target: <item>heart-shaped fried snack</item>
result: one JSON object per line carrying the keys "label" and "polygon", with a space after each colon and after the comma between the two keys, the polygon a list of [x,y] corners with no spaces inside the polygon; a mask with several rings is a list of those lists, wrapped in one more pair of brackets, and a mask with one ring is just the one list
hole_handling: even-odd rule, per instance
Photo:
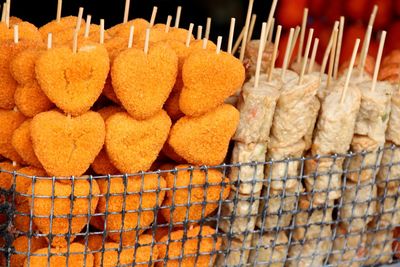
{"label": "heart-shaped fried snack", "polygon": [[[166,208],[161,209],[161,213],[168,222],[175,225],[176,223],[191,220],[198,222],[203,218],[206,217],[214,211],[222,201],[228,198],[230,190],[229,179],[224,177],[220,171],[211,168],[207,173],[201,170],[181,170],[176,174],[172,173],[168,173],[166,177],[167,187],[171,190],[166,192],[166,196],[163,204]],[[180,165],[175,168],[181,169],[185,169],[189,168],[189,165]],[[189,185],[192,187],[189,194]],[[170,207],[175,206],[173,209]],[[173,188],[179,188],[174,190]]]}
{"label": "heart-shaped fried snack", "polygon": [[0,171],[1,169],[0,176],[0,188],[6,190],[10,190],[14,182],[14,177],[12,173],[13,171],[17,171],[20,167],[17,163],[15,166],[10,162],[6,161],[0,163]]}
{"label": "heart-shaped fried snack", "polygon": [[32,119],[31,126],[31,135],[34,151],[41,164],[49,175],[56,176],[81,176],[89,167],[103,146],[105,137],[105,125],[103,119],[98,113],[90,111],[78,117],[68,117],[57,111],[48,111],[37,115]]}
{"label": "heart-shaped fried snack", "polygon": [[225,158],[231,138],[235,132],[239,121],[239,111],[232,106],[227,104],[223,104],[217,108],[199,117],[190,117],[186,116],[177,121],[173,126],[169,135],[168,144],[173,150],[177,154],[191,164],[198,165],[217,165],[222,163]]}
{"label": "heart-shaped fried snack", "polygon": [[113,165],[117,167],[121,172],[128,173],[135,173],[142,170],[144,171],[148,170],[156,159],[166,140],[171,126],[171,121],[165,111],[161,110],[155,116],[143,121],[136,120],[124,112],[113,115],[106,121],[106,149]]}
{"label": "heart-shaped fried snack", "polygon": [[90,109],[100,95],[104,86],[109,70],[109,60],[107,51],[103,46],[96,44],[85,45],[80,47],[77,53],[73,53],[71,49],[66,47],[61,47],[48,50],[43,53],[36,61],[36,71],[37,79],[43,91],[51,101],[66,113],[74,115],[79,115],[84,113]]}
{"label": "heart-shaped fried snack", "polygon": [[[98,212],[105,213],[105,212],[112,213],[104,217],[106,224],[106,230],[109,234],[110,238],[115,241],[119,241],[122,235],[122,244],[135,244],[135,239],[136,235],[144,231],[144,228],[152,224],[154,220],[154,211],[155,207],[161,205],[165,195],[165,191],[166,183],[163,177],[153,174],[142,176],[132,176],[125,178],[114,178],[99,180],[99,185],[102,196],[100,198],[97,208]],[[138,232],[135,228],[143,229]],[[125,211],[124,215],[121,214]],[[122,225],[122,219],[124,220]]]}
{"label": "heart-shaped fried snack", "polygon": [[35,153],[33,149],[30,130],[31,120],[26,120],[15,130],[12,136],[11,143],[15,150],[22,159],[25,162],[29,165],[40,168],[43,168]]}
{"label": "heart-shaped fried snack", "polygon": [[[100,192],[98,184],[94,179],[90,181],[81,179],[75,180],[71,183],[62,183],[43,178],[38,180],[27,189],[27,194],[32,195],[32,188],[34,185],[34,191],[33,196],[29,198],[32,211],[34,216],[37,216],[33,220],[39,231],[44,234],[52,234],[51,246],[61,246],[65,247],[67,244],[67,238],[70,237],[70,242],[72,242],[76,236],[88,223],[89,218],[88,213],[94,213],[99,199],[98,195]],[[54,236],[54,234],[65,234],[65,236]],[[70,215],[74,216],[71,218],[67,217]]]}
{"label": "heart-shaped fried snack", "polygon": [[42,248],[47,248],[48,244],[45,238],[41,237],[33,237],[21,236],[19,237],[13,241],[12,246],[14,248],[14,252],[12,256],[11,254],[10,261],[10,266],[17,267],[23,267],[24,266],[24,262],[27,257],[28,253],[32,255],[34,251],[35,251]]}
{"label": "heart-shaped fried snack", "polygon": [[236,93],[238,89],[242,87],[245,77],[245,70],[242,64],[239,60],[228,53],[222,52],[218,54],[212,51],[206,50],[200,50],[190,54],[183,66],[182,73],[184,87],[180,95],[180,108],[184,114],[191,116],[198,116],[207,112],[222,104],[226,98]]}
{"label": "heart-shaped fried snack", "polygon": [[112,37],[120,37],[125,39],[128,40],[130,33],[130,27],[134,25],[134,32],[135,36],[140,36],[143,31],[144,33],[149,26],[149,22],[146,20],[138,18],[139,19],[134,19],[125,23],[118,24],[107,30],[107,33]]}
{"label": "heart-shaped fried snack", "polygon": [[[60,19],[60,21],[54,20],[39,28],[39,31],[43,39],[43,40],[47,40],[48,34],[52,32],[52,38],[53,46],[58,45],[69,43],[72,43],[73,36],[76,29],[78,17],[74,16],[68,16]],[[85,28],[85,20],[82,18],[80,30],[80,36],[84,32]]]}
{"label": "heart-shaped fried snack", "polygon": [[174,51],[165,44],[160,43],[152,46],[147,55],[141,50],[133,48],[121,52],[113,62],[111,73],[112,77],[112,82],[116,95],[130,115],[136,119],[142,120],[150,117],[154,115],[162,109],[164,103],[167,99],[175,83],[178,70],[178,59]]}
{"label": "heart-shaped fried snack", "polygon": [[79,243],[72,243],[67,247],[59,247],[50,249],[50,253],[47,247],[34,251],[30,257],[26,259],[24,263],[24,267],[31,266],[55,266],[59,267],[74,266],[80,266],[93,267],[94,259],[93,255],[89,252],[91,251],[83,245]]}
{"label": "heart-shaped fried snack", "polygon": [[164,105],[164,108],[167,113],[173,121],[177,121],[179,119],[184,116],[184,115],[180,109],[179,106],[179,102],[180,92],[178,91],[172,91]]}
{"label": "heart-shaped fried snack", "polygon": [[[24,21],[18,23],[18,37],[19,41],[29,41],[42,42],[42,38],[41,35],[36,27],[32,24],[28,22]],[[0,24],[0,42],[8,40],[13,42],[14,36],[14,27],[9,27],[9,28],[4,24]]]}
{"label": "heart-shaped fried snack", "polygon": [[26,119],[21,112],[12,110],[0,110],[0,124],[3,127],[0,127],[0,155],[14,161],[18,162],[22,162],[22,159],[12,145],[12,137],[14,132]]}

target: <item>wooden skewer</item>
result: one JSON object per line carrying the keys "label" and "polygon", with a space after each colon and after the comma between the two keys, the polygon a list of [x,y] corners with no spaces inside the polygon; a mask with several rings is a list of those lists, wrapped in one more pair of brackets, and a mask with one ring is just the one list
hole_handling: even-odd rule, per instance
{"label": "wooden skewer", "polygon": [[312,39],[313,39],[314,29],[310,29],[308,36],[304,57],[303,59],[301,71],[299,81],[299,85],[301,85],[302,84],[305,72],[308,61],[308,58],[311,47]]}
{"label": "wooden skewer", "polygon": [[190,23],[188,32],[186,40],[186,47],[189,47],[190,45],[191,38],[194,26],[194,24],[192,23]]}
{"label": "wooden skewer", "polygon": [[267,23],[263,22],[265,23],[262,23],[262,27],[260,41],[257,58],[256,67],[255,77],[254,88],[258,88],[259,84],[259,80],[260,76],[261,66],[264,47],[264,40],[266,40],[265,36],[266,34]]}
{"label": "wooden skewer", "polygon": [[250,23],[248,36],[247,41],[247,43],[251,41],[254,29],[255,23],[256,23],[257,15],[255,14],[253,14],[251,18],[251,22]]}
{"label": "wooden skewer", "polygon": [[287,67],[288,67],[289,56],[290,54],[290,49],[293,38],[294,33],[294,29],[292,27],[290,30],[288,41],[286,47],[283,64],[282,68],[282,72],[281,75],[282,79],[284,79]]}
{"label": "wooden skewer", "polygon": [[73,50],[72,48],[73,53],[77,53],[78,43],[78,31],[75,31],[73,37]]}
{"label": "wooden skewer", "polygon": [[10,1],[8,0],[6,2],[6,11],[5,20],[7,28],[11,27],[10,26]]}
{"label": "wooden skewer", "polygon": [[334,24],[332,32],[327,46],[325,51],[321,66],[320,74],[321,78],[322,76],[325,72],[326,67],[330,52],[332,47],[333,41],[333,37],[335,29],[338,29],[339,23],[337,20]]}
{"label": "wooden skewer", "polygon": [[298,37],[299,37],[300,29],[301,28],[297,26],[295,30],[294,36],[293,39],[290,50],[289,59],[288,65],[290,62],[290,61],[292,58],[294,52]]}
{"label": "wooden skewer", "polygon": [[268,35],[267,42],[270,43],[272,42],[274,30],[275,19],[273,18],[271,22],[271,26],[270,24]]}
{"label": "wooden skewer", "polygon": [[19,28],[17,23],[16,26],[15,24],[13,28],[14,30],[13,35],[14,39],[14,43],[17,44],[18,44],[19,40]]}
{"label": "wooden skewer", "polygon": [[217,41],[216,55],[217,54],[219,54],[221,50],[222,40],[222,36],[218,36]]}
{"label": "wooden skewer", "polygon": [[208,41],[210,33],[211,27],[211,19],[212,18],[208,17],[206,22],[205,37]]}
{"label": "wooden skewer", "polygon": [[[275,12],[277,6],[278,0],[273,0],[270,10],[268,17],[267,23],[269,22],[270,28],[271,30],[273,24],[272,23]],[[269,29],[267,27],[267,34]]]}
{"label": "wooden skewer", "polygon": [[150,21],[150,27],[154,26],[155,21],[158,9],[158,7],[156,6],[153,7],[151,18]]}
{"label": "wooden skewer", "polygon": [[3,23],[4,22],[5,24],[6,10],[6,3],[4,3],[2,9],[1,22]]}
{"label": "wooden skewer", "polygon": [[105,26],[105,21],[104,19],[100,19],[100,44],[104,44]]}
{"label": "wooden skewer", "polygon": [[207,47],[208,39],[207,38],[203,38],[202,47],[202,49],[206,49]]}
{"label": "wooden skewer", "polygon": [[340,18],[339,27],[338,38],[337,42],[337,46],[335,58],[334,73],[334,79],[336,79],[338,78],[338,74],[340,59],[341,50],[343,37],[344,29],[344,24],[345,20],[344,16],[341,16]]}
{"label": "wooden skewer", "polygon": [[372,83],[371,91],[374,91],[376,87],[377,80],[381,62],[382,58],[383,50],[386,38],[386,31],[383,31],[381,35],[376,61],[375,66]]}
{"label": "wooden skewer", "polygon": [[275,37],[274,48],[271,60],[271,64],[269,70],[268,81],[271,82],[272,78],[273,68],[274,70],[275,63],[277,56],[278,49],[279,47],[280,39],[282,28],[282,26],[280,25],[278,25],[276,35]]}
{"label": "wooden skewer", "polygon": [[315,62],[315,60],[318,48],[319,43],[319,39],[317,37],[314,42],[314,46],[313,47],[309,65],[308,72],[309,74],[312,73],[314,64]]}
{"label": "wooden skewer", "polygon": [[232,50],[233,40],[235,25],[236,20],[235,18],[231,18],[230,28],[229,32],[228,43],[227,52],[230,54],[232,54]]}
{"label": "wooden skewer", "polygon": [[175,19],[175,23],[174,26],[175,28],[179,28],[180,21],[182,8],[183,7],[179,6],[178,5]]}
{"label": "wooden skewer", "polygon": [[129,37],[128,44],[128,48],[132,48],[133,44],[134,32],[134,25],[131,25],[130,28]]}
{"label": "wooden skewer", "polygon": [[369,47],[372,33],[372,27],[370,24],[367,28],[367,30],[364,39],[363,45],[361,50],[360,61],[358,65],[358,68],[360,72],[360,77],[362,77],[364,72],[364,68],[366,63],[366,59],[368,54]]}
{"label": "wooden skewer", "polygon": [[240,52],[240,61],[243,62],[244,58],[245,51],[246,47],[246,42],[248,37],[250,22],[252,12],[254,1],[255,0],[249,0],[248,8],[247,13],[245,27],[243,37],[242,44]]}
{"label": "wooden skewer", "polygon": [[84,38],[88,38],[89,36],[90,31],[91,19],[91,15],[87,15],[86,23],[85,27]]}
{"label": "wooden skewer", "polygon": [[128,22],[129,16],[130,4],[130,0],[126,0],[125,3],[124,13],[123,22],[124,24]]}
{"label": "wooden skewer", "polygon": [[196,38],[197,40],[201,40],[202,38],[202,28],[203,28],[200,24],[197,28],[197,37]]}
{"label": "wooden skewer", "polygon": [[146,29],[146,34],[145,38],[144,51],[145,54],[148,54],[149,49],[150,35],[150,28]]}
{"label": "wooden skewer", "polygon": [[238,38],[235,43],[232,50],[232,54],[235,54],[237,51],[239,47],[241,42],[242,42],[244,34],[245,27],[243,27],[242,30],[239,35]]}
{"label": "wooden skewer", "polygon": [[352,55],[348,71],[344,87],[342,92],[341,99],[340,103],[343,104],[345,99],[346,93],[347,92],[350,81],[351,76],[354,65],[358,50],[360,42],[360,39],[356,39],[356,40]]}
{"label": "wooden skewer", "polygon": [[167,18],[166,26],[165,28],[165,32],[168,33],[170,29],[170,26],[172,21],[172,17],[170,14]]}
{"label": "wooden skewer", "polygon": [[52,47],[52,33],[48,33],[47,44],[47,49],[51,49]]}
{"label": "wooden skewer", "polygon": [[78,15],[76,27],[76,31],[79,32],[80,30],[82,20],[84,8],[82,7],[80,7],[78,13]]}
{"label": "wooden skewer", "polygon": [[326,88],[329,88],[331,83],[333,73],[335,58],[336,49],[338,33],[338,29],[335,29],[334,32],[332,45],[332,49],[331,50],[329,64],[327,81]]}
{"label": "wooden skewer", "polygon": [[308,13],[308,8],[305,8],[303,12],[303,15],[301,28],[300,37],[299,50],[297,58],[297,62],[300,63],[302,59],[303,48],[305,35],[307,25]]}
{"label": "wooden skewer", "polygon": [[60,22],[62,14],[62,0],[58,0],[57,5],[56,21],[59,22]]}
{"label": "wooden skewer", "polygon": [[376,5],[374,5],[372,12],[370,16],[370,17],[369,21],[368,26],[373,26],[376,16],[376,15],[378,11],[378,6]]}

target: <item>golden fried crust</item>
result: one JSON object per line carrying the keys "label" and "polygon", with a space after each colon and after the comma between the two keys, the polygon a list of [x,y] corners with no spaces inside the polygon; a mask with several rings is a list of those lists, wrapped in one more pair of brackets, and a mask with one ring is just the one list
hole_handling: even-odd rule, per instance
{"label": "golden fried crust", "polygon": [[[162,209],[161,213],[168,222],[175,224],[178,222],[183,222],[189,220],[193,220],[198,221],[212,213],[218,206],[224,200],[229,196],[230,189],[229,185],[222,185],[222,182],[229,183],[229,179],[223,177],[222,173],[217,170],[208,170],[207,174],[200,170],[194,170],[193,172],[189,171],[182,171],[177,174],[168,173],[166,176],[167,187],[171,189],[166,192],[166,197],[163,203],[167,208]],[[178,169],[190,167],[188,165],[178,165]],[[183,205],[171,211],[172,205]],[[193,184],[193,187],[189,194],[188,186]],[[174,187],[182,187],[184,188],[171,191]],[[191,205],[189,209],[188,211],[188,205]]]}
{"label": "golden fried crust", "polygon": [[31,121],[30,119],[25,121],[14,131],[12,136],[11,143],[15,150],[25,163],[39,168],[43,168],[35,153],[33,149],[30,130]]}
{"label": "golden fried crust", "polygon": [[12,166],[14,165],[10,162],[5,161],[0,163],[0,170],[3,172],[0,172],[0,188],[6,190],[10,190],[13,183],[14,178],[12,173],[9,172],[17,171],[20,168],[18,164],[14,166]]}
{"label": "golden fried crust", "polygon": [[[93,259],[93,255],[91,255],[89,249],[85,248],[82,244],[76,243],[71,243],[69,248],[63,247],[57,248],[53,248],[50,250],[51,256],[49,255],[48,248],[43,248],[35,251],[34,254],[38,255],[42,254],[47,256],[31,256],[29,260],[29,266],[28,263],[28,259],[26,259],[24,263],[24,267],[33,266],[48,266],[48,259],[49,261],[49,266],[55,266],[59,267],[70,266],[80,266],[93,267],[94,260]],[[56,254],[60,254],[62,253],[66,255],[53,255]],[[67,253],[69,253],[67,260]]]}
{"label": "golden fried crust", "polygon": [[[37,28],[32,24],[24,21],[25,22],[19,22],[18,25],[18,35],[19,41],[27,41],[42,42],[42,39],[40,34]],[[4,24],[0,24],[0,42],[5,41],[13,41],[14,37],[14,27],[7,28]]]}
{"label": "golden fried crust", "polygon": [[198,116],[211,110],[224,103],[224,100],[235,93],[238,89],[242,87],[245,77],[245,70],[241,62],[230,54],[223,52],[216,54],[215,52],[207,50],[200,50],[190,54],[183,66],[182,73],[184,86],[180,95],[179,104],[180,108],[184,114],[191,116]]}
{"label": "golden fried crust", "polygon": [[[48,34],[52,32],[52,37],[53,45],[57,45],[66,43],[68,41],[72,41],[73,35],[76,28],[77,20],[77,16],[68,16],[60,19],[59,23],[55,20],[54,20],[39,28],[39,31],[43,39],[43,40],[47,40]],[[84,32],[85,26],[85,21],[86,20],[82,19],[80,30],[80,34]]]}
{"label": "golden fried crust", "polygon": [[[113,241],[119,241],[122,235],[122,244],[134,244],[137,233],[143,232],[145,227],[149,226],[154,220],[154,209],[157,205],[161,205],[165,195],[165,191],[156,192],[156,190],[161,190],[166,188],[166,183],[163,177],[159,177],[156,175],[147,175],[143,178],[139,176],[128,177],[125,188],[123,178],[111,178],[110,182],[106,180],[100,180],[99,185],[102,196],[97,207],[98,212],[103,213],[107,210],[109,212],[116,212],[120,214],[110,214],[105,218],[107,225],[107,231],[115,231],[108,234]],[[121,225],[123,208],[127,211],[124,216],[124,227]],[[106,194],[117,194],[109,197],[107,201]],[[148,210],[140,212],[139,218],[139,208]],[[135,227],[139,227],[140,231],[136,231]],[[143,192],[140,197],[139,192]],[[124,231],[121,236],[120,231]],[[123,195],[126,191],[126,196]]]}
{"label": "golden fried crust", "polygon": [[[50,216],[53,209],[53,216],[65,216],[62,218],[53,218],[51,234],[66,234],[70,231],[71,234],[70,243],[76,238],[75,234],[79,233],[88,223],[88,213],[94,213],[99,199],[98,195],[100,192],[97,182],[93,180],[92,182],[85,180],[75,180],[72,192],[72,184],[61,183],[57,181],[53,184],[53,180],[38,179],[34,186],[34,201],[30,200],[31,208],[35,216],[43,216],[33,218],[35,224],[41,233],[50,234]],[[66,237],[62,236],[53,236],[52,243],[52,247],[61,246],[65,247],[67,243]],[[79,217],[74,216],[71,220],[66,216],[70,214],[75,215],[80,215]],[[32,194],[32,187],[27,189],[27,194]],[[50,199],[53,195],[60,198]],[[75,199],[71,202],[72,193]],[[40,199],[38,196],[42,196]],[[71,210],[72,203],[73,207]]]}
{"label": "golden fried crust", "polygon": [[[212,265],[216,255],[212,255],[212,259],[210,255],[201,255],[197,257],[195,256],[200,253],[205,254],[209,254],[220,249],[221,245],[221,238],[214,237],[215,233],[215,230],[208,226],[197,226],[190,230],[180,230],[173,232],[170,236],[165,236],[159,241],[164,244],[159,245],[159,259],[168,258],[166,266],[170,267],[181,266],[207,266]],[[164,266],[164,261],[155,263],[157,267]],[[169,240],[175,240],[178,242],[169,242],[168,247],[165,243]],[[187,238],[186,242],[183,245],[181,240],[185,237]],[[179,260],[180,256],[183,258]],[[167,246],[168,248],[168,255],[167,252]],[[179,265],[180,261],[182,265]]]}
{"label": "golden fried crust", "polygon": [[[89,233],[88,237],[87,235],[87,246],[93,254],[101,250],[103,246],[103,238],[105,242],[109,241],[108,240],[106,236],[105,239],[104,239],[103,234],[99,234]],[[85,245],[86,243],[86,238],[84,235],[83,237],[77,238],[76,241],[77,242],[83,245]]]}
{"label": "golden fried crust", "polygon": [[17,203],[22,202],[27,202],[28,198],[19,194],[26,194],[28,189],[31,187],[32,179],[32,178],[26,176],[46,177],[45,176],[47,175],[45,171],[43,169],[29,166],[28,167],[24,167],[20,169],[17,170],[18,174],[23,174],[21,175],[16,176],[15,189],[16,193],[16,198],[15,200]]}
{"label": "golden fried crust", "polygon": [[179,106],[179,102],[180,92],[178,91],[172,91],[165,103],[164,106],[164,108],[170,117],[173,121],[177,121],[179,119],[184,116],[184,115],[180,109]]}
{"label": "golden fried crust", "polygon": [[[148,266],[149,262],[156,260],[159,254],[157,246],[152,246],[152,236],[148,235],[142,235],[138,238],[138,242],[140,245],[135,252],[135,247],[122,247],[120,252],[118,254],[118,250],[120,246],[119,243],[108,242],[104,245],[106,252],[102,253],[94,253],[94,267],[102,267],[100,266],[108,267],[112,267],[125,264],[128,265],[134,264],[134,266]],[[144,264],[137,264],[142,263]]]}
{"label": "golden fried crust", "polygon": [[123,23],[116,25],[113,27],[107,30],[107,33],[112,37],[121,37],[126,39],[126,41],[129,37],[130,32],[130,28],[133,24],[134,28],[134,32],[135,36],[140,36],[140,34],[146,30],[149,26],[149,22],[147,20],[141,19],[134,19],[130,21],[127,21],[129,22],[123,24]]}
{"label": "golden fried crust", "polygon": [[171,40],[169,39],[164,41],[164,43],[168,45],[169,47],[173,49],[176,54],[178,58],[178,72],[175,84],[173,90],[173,92],[179,92],[182,90],[183,86],[182,75],[182,71],[183,65],[185,61],[188,57],[192,51],[192,50],[183,43],[179,41],[175,40]]}
{"label": "golden fried crust", "polygon": [[239,111],[230,105],[224,104],[214,110],[207,113],[199,117],[184,117],[177,121],[172,128],[169,136],[168,143],[177,154],[189,163],[197,165],[216,165],[222,163],[225,158],[230,140],[236,130],[239,120]]}
{"label": "golden fried crust", "polygon": [[0,154],[5,157],[11,160],[18,162],[22,162],[22,159],[12,145],[12,137],[14,132],[26,119],[23,114],[17,111],[9,110],[0,110],[0,125],[7,125],[7,127],[0,127]]}
{"label": "golden fried crust", "polygon": [[22,267],[24,266],[24,262],[27,257],[28,253],[31,254],[37,250],[43,248],[47,247],[48,244],[45,238],[41,237],[33,237],[29,238],[25,236],[21,236],[14,240],[12,244],[15,250],[15,254],[11,256],[10,260],[11,266],[16,267]]}
{"label": "golden fried crust", "polygon": [[178,71],[178,59],[174,51],[166,45],[161,43],[151,46],[147,56],[142,50],[133,48],[121,52],[114,61],[111,69],[112,83],[115,92],[118,98],[124,107],[133,118],[142,120],[150,117],[154,115],[162,109],[164,103],[167,99],[174,85]]}
{"label": "golden fried crust", "polygon": [[152,117],[142,121],[136,120],[130,116],[125,112],[115,114],[106,121],[106,149],[112,163],[116,167],[123,173],[134,173],[142,170],[147,171],[156,159],[166,140],[171,126],[171,121],[166,112],[162,110]]}
{"label": "golden fried crust", "polygon": [[36,62],[36,71],[37,79],[43,91],[51,101],[66,113],[74,115],[79,115],[88,111],[100,95],[104,86],[109,70],[109,59],[107,51],[103,46],[96,44],[85,45],[80,47],[77,53],[73,53],[71,49],[66,47],[55,48],[48,50],[41,55]]}

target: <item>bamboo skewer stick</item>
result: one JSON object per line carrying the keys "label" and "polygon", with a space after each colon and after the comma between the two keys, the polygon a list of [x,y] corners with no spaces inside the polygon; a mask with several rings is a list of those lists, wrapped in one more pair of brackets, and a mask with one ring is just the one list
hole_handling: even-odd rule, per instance
{"label": "bamboo skewer stick", "polygon": [[183,7],[179,6],[178,5],[175,19],[175,23],[174,26],[175,28],[179,28],[180,21],[182,8]]}
{"label": "bamboo skewer stick", "polygon": [[200,24],[197,28],[197,37],[196,38],[197,40],[201,40],[202,38],[202,28],[203,28]]}
{"label": "bamboo skewer stick", "polygon": [[311,47],[312,39],[313,39],[314,29],[310,29],[308,36],[307,42],[306,45],[304,57],[303,59],[301,71],[299,79],[299,85],[301,85],[302,84],[305,72],[308,61],[308,58]]}
{"label": "bamboo skewer stick", "polygon": [[302,59],[303,48],[305,36],[306,29],[307,25],[308,13],[308,8],[305,8],[303,12],[303,15],[301,28],[300,37],[299,50],[297,58],[297,62],[300,63]]}
{"label": "bamboo skewer stick", "polygon": [[356,39],[356,40],[352,55],[348,71],[344,87],[342,92],[341,99],[340,103],[343,104],[345,99],[346,93],[347,92],[350,81],[351,76],[354,65],[358,50],[360,42],[360,39]]}
{"label": "bamboo skewer stick", "polygon": [[62,0],[58,0],[57,5],[56,21],[59,22],[60,22],[62,14]]}
{"label": "bamboo skewer stick", "polygon": [[247,41],[247,43],[251,41],[254,29],[255,23],[256,23],[257,15],[255,14],[253,14],[251,18],[251,22],[250,23],[248,36]]}
{"label": "bamboo skewer stick", "polygon": [[91,19],[91,15],[87,15],[86,23],[85,27],[84,38],[88,38],[89,36],[90,31]]}
{"label": "bamboo skewer stick", "polygon": [[6,11],[6,5],[7,7],[6,3],[4,3],[2,9],[1,22],[4,23],[5,23]]}
{"label": "bamboo skewer stick", "polygon": [[330,55],[329,64],[327,81],[326,88],[329,88],[331,83],[333,72],[335,60],[335,55],[337,42],[338,34],[338,29],[335,29],[334,32],[333,38],[332,47]]}
{"label": "bamboo skewer stick", "polygon": [[168,33],[170,29],[170,26],[172,21],[172,17],[170,14],[167,18],[166,26],[165,28],[165,32]]}
{"label": "bamboo skewer stick", "polygon": [[269,70],[268,81],[271,82],[272,78],[273,68],[274,70],[275,63],[277,56],[277,54],[279,46],[281,33],[282,27],[280,24],[277,28],[276,36],[275,37],[274,48],[271,60],[271,64]]}
{"label": "bamboo skewer stick", "polygon": [[387,31],[383,31],[381,35],[376,61],[375,66],[372,83],[371,91],[373,91],[375,90],[378,76],[381,62],[382,58],[383,50],[386,38]]}
{"label": "bamboo skewer stick", "polygon": [[320,73],[321,78],[322,76],[325,72],[326,67],[329,56],[333,43],[333,37],[335,29],[338,29],[339,23],[337,20],[334,24],[330,38],[328,44],[326,48],[322,62]]}
{"label": "bamboo skewer stick", "polygon": [[367,28],[366,34],[365,35],[363,44],[360,57],[360,61],[358,65],[358,68],[360,72],[360,77],[362,77],[364,73],[364,69],[366,62],[367,57],[370,43],[372,32],[372,27],[370,24]]}
{"label": "bamboo skewer stick", "polygon": [[72,48],[73,53],[77,53],[78,43],[78,31],[75,31],[73,37],[73,50]]}
{"label": "bamboo skewer stick", "polygon": [[344,16],[342,16],[340,17],[339,28],[338,37],[336,53],[335,57],[334,74],[334,79],[337,79],[338,77],[338,73],[340,62],[340,57],[342,45],[343,36],[344,30],[344,26],[345,20]]}
{"label": "bamboo skewer stick", "polygon": [[267,23],[263,22],[265,23],[262,23],[262,28],[261,32],[260,43],[258,51],[256,66],[255,79],[254,88],[256,88],[259,86],[259,82],[261,67],[263,52],[264,43],[266,33]]}
{"label": "bamboo skewer stick", "polygon": [[245,27],[243,27],[242,30],[239,35],[238,38],[235,43],[233,47],[232,54],[235,54],[237,51],[239,47],[241,42],[242,42],[244,34]]}
{"label": "bamboo skewer stick", "polygon": [[378,10],[378,6],[376,5],[374,5],[372,12],[370,16],[370,17],[369,21],[368,26],[373,26],[374,22],[375,21]]}
{"label": "bamboo skewer stick", "polygon": [[128,48],[132,48],[133,44],[134,32],[134,25],[132,25],[130,26],[129,37],[128,44]]}
{"label": "bamboo skewer stick", "polygon": [[219,54],[221,50],[222,40],[222,36],[218,36],[217,41],[216,54]]}
{"label": "bamboo skewer stick", "polygon": [[233,41],[235,26],[236,19],[235,18],[231,18],[230,28],[229,33],[228,41],[227,52],[230,54],[232,54],[232,49]]}
{"label": "bamboo skewer stick", "polygon": [[299,37],[300,29],[300,27],[296,27],[293,39],[290,50],[288,65],[289,67],[289,64],[292,58],[294,52],[298,37]]}
{"label": "bamboo skewer stick", "polygon": [[17,24],[13,26],[14,31],[13,32],[13,40],[15,44],[18,44],[19,40],[19,29],[18,24]]}
{"label": "bamboo skewer stick", "polygon": [[285,76],[285,75],[288,65],[289,57],[290,53],[290,49],[293,38],[294,33],[294,29],[292,28],[291,27],[290,31],[287,44],[286,46],[286,50],[285,52],[281,76],[283,80]]}
{"label": "bamboo skewer stick", "polygon": [[7,28],[11,27],[10,26],[10,1],[8,0],[6,1],[6,5],[5,20]]}
{"label": "bamboo skewer stick", "polygon": [[130,4],[130,0],[126,0],[125,3],[124,13],[123,22],[124,24],[128,22],[129,16]]}
{"label": "bamboo skewer stick", "polygon": [[271,20],[271,24],[268,30],[269,30],[268,35],[267,42],[270,43],[272,42],[274,30],[275,19],[274,18]]}
{"label": "bamboo skewer stick", "polygon": [[47,44],[47,49],[51,49],[52,47],[52,33],[48,33]]}
{"label": "bamboo skewer stick", "polygon": [[248,8],[247,13],[245,26],[242,43],[240,54],[240,56],[239,58],[242,63],[244,59],[244,57],[246,46],[246,42],[248,37],[250,22],[252,12],[254,1],[255,0],[249,0]]}
{"label": "bamboo skewer stick", "polygon": [[311,56],[308,70],[308,74],[312,73],[314,65],[317,52],[319,43],[319,39],[317,38],[316,37],[314,43]]}
{"label": "bamboo skewer stick", "polygon": [[146,31],[145,42],[144,49],[144,53],[147,54],[148,54],[149,49],[150,35],[150,28],[147,28]]}
{"label": "bamboo skewer stick", "polygon": [[105,28],[105,21],[104,19],[100,19],[100,44],[104,44]]}
{"label": "bamboo skewer stick", "polygon": [[76,28],[76,31],[79,33],[81,26],[83,14],[84,8],[82,7],[80,7],[78,13]]}
{"label": "bamboo skewer stick", "polygon": [[211,19],[212,18],[208,17],[206,22],[205,37],[208,41],[210,33],[211,27]]}
{"label": "bamboo skewer stick", "polygon": [[186,47],[189,47],[190,45],[191,38],[194,26],[194,24],[192,23],[190,23],[189,28],[187,35],[186,42]]}
{"label": "bamboo skewer stick", "polygon": [[156,17],[158,9],[158,7],[156,6],[153,7],[151,18],[150,21],[150,27],[153,27],[155,22]]}

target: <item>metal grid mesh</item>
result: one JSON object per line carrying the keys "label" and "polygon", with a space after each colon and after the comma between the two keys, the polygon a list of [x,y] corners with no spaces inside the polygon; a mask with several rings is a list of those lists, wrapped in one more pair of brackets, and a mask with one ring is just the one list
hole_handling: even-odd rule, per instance
{"label": "metal grid mesh", "polygon": [[[276,161],[231,164],[209,167],[192,167],[167,171],[163,170],[132,175],[72,177],[65,178],[47,177],[32,177],[13,172],[1,171],[2,179],[12,179],[12,188],[0,192],[1,201],[0,210],[1,214],[0,265],[5,266],[37,266],[151,266],[362,266],[396,262],[397,239],[394,233],[400,222],[400,202],[399,198],[400,166],[399,147],[391,146],[374,153],[367,153],[295,158]],[[241,194],[238,189],[244,184],[261,190],[254,190],[249,194]],[[25,191],[18,187],[25,183]],[[278,178],[274,173],[284,174]]]}

